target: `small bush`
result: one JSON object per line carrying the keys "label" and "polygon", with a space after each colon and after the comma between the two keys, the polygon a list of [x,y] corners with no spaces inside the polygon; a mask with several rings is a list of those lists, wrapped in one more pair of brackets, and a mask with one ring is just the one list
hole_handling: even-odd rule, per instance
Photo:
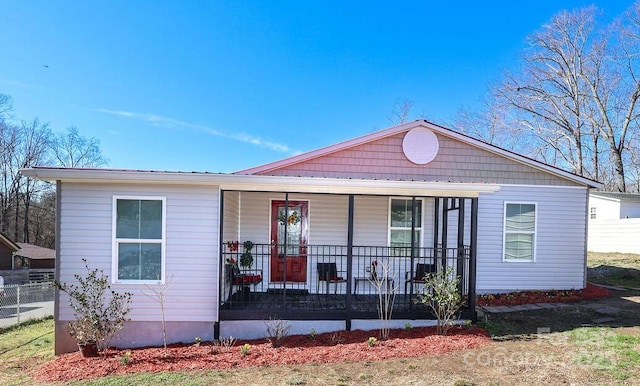
{"label": "small bush", "polygon": [[128,350],[120,357],[120,362],[122,365],[126,365],[130,363],[131,361],[131,352],[132,351]]}
{"label": "small bush", "polygon": [[458,288],[460,277],[456,275],[452,267],[448,267],[446,270],[435,273],[429,273],[425,275],[424,291],[419,296],[421,302],[428,305],[433,311],[437,320],[437,332],[442,335],[446,335],[453,324],[454,317],[462,305],[462,300]]}
{"label": "small bush", "polygon": [[86,270],[86,276],[74,275],[78,284],[70,284],[54,281],[54,286],[59,290],[69,295],[70,306],[73,310],[76,321],[68,322],[68,332],[76,338],[79,344],[103,344],[108,346],[108,342],[118,331],[122,329],[129,313],[132,294],[128,292],[121,293],[111,290],[109,279],[102,270],[90,269],[86,259],[82,259]]}
{"label": "small bush", "polygon": [[213,341],[211,350],[213,354],[217,353],[221,351],[226,352],[230,352],[232,347],[234,346],[237,340],[237,339],[232,336],[227,337],[229,338],[218,339]]}
{"label": "small bush", "polygon": [[330,341],[332,345],[335,345],[340,344],[344,342],[344,338],[342,332],[335,332],[330,335]]}
{"label": "small bush", "polygon": [[288,336],[291,326],[287,322],[280,319],[270,318],[269,321],[265,321],[267,329],[268,338],[273,347],[279,347],[284,339]]}

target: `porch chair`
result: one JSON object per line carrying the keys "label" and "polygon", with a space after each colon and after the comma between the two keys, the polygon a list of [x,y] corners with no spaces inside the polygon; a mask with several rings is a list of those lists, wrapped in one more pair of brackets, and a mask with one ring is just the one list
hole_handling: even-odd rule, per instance
{"label": "porch chair", "polygon": [[239,287],[242,294],[244,300],[250,295],[250,289],[248,292],[247,290],[251,284],[255,288],[258,284],[262,282],[263,278],[262,270],[246,270],[241,273],[240,269],[235,265],[231,267],[230,274],[231,282],[229,300],[233,294],[233,286]]}
{"label": "porch chair", "polygon": [[324,281],[326,285],[326,293],[329,294],[329,285],[335,283],[334,294],[337,294],[337,287],[339,283],[345,283],[348,281],[342,276],[338,276],[337,266],[336,263],[317,263],[317,288],[316,292],[319,293],[320,283],[322,281]]}
{"label": "porch chair", "polygon": [[420,284],[424,285],[425,281],[424,278],[427,273],[436,273],[436,265],[432,264],[418,263],[414,272],[414,276],[411,278],[411,272],[405,272],[405,294],[407,294],[408,285]]}

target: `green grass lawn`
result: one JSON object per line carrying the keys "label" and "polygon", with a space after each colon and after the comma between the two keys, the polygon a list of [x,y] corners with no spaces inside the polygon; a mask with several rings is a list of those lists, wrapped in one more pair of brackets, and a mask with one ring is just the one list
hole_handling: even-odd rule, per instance
{"label": "green grass lawn", "polygon": [[640,288],[640,255],[634,254],[608,253],[601,253],[589,252],[588,257],[588,278],[591,282],[629,288]]}
{"label": "green grass lawn", "polygon": [[7,385],[33,385],[34,381],[29,377],[28,372],[36,366],[53,358],[54,323],[52,318],[48,318],[43,320],[38,320],[26,322],[20,325],[0,330],[0,384]]}

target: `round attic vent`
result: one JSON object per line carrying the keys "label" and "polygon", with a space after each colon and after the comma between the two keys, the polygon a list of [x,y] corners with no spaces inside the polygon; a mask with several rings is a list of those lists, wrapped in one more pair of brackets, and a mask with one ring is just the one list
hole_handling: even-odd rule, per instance
{"label": "round attic vent", "polygon": [[435,134],[430,129],[419,127],[411,130],[405,134],[402,146],[404,154],[408,160],[416,164],[423,165],[432,161],[436,156],[439,149],[439,143]]}

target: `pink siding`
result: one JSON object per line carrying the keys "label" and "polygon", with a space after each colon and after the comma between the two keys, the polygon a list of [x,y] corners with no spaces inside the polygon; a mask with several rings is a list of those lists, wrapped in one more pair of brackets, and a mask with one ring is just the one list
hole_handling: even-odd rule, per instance
{"label": "pink siding", "polygon": [[407,160],[402,151],[402,142],[405,132],[394,135],[320,157],[258,174],[287,176],[350,178],[460,182],[471,183],[475,182],[509,184],[553,185],[579,185],[574,182],[476,147],[436,133],[440,144],[439,152],[435,159],[427,165],[416,165]]}

